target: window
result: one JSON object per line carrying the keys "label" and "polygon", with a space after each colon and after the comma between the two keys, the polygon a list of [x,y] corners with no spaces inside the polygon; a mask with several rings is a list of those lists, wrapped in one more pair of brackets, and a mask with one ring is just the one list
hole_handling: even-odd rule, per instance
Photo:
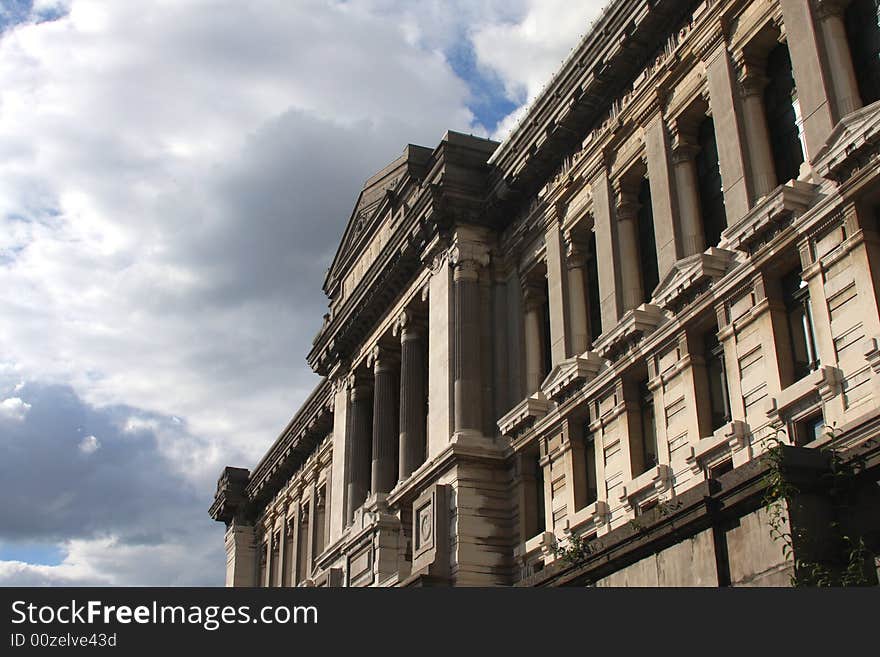
{"label": "window", "polygon": [[846,11],[845,17],[847,34],[859,91],[863,104],[867,105],[880,99],[880,0],[853,0]]}
{"label": "window", "polygon": [[326,486],[322,486],[318,491],[317,500],[315,506],[315,524],[313,552],[312,554],[313,564],[324,551],[326,540],[325,530],[326,512]]}
{"label": "window", "polygon": [[708,468],[708,472],[709,478],[716,479],[725,474],[733,470],[733,466],[732,459],[727,459]]}
{"label": "window", "polygon": [[[654,407],[653,392],[648,388],[647,379],[643,379],[639,386],[640,414],[641,420],[640,433],[641,443],[638,447],[641,453],[633,457],[633,475],[637,476],[656,466],[658,461],[657,454],[656,420]],[[640,468],[637,460],[639,456],[642,463]]]}
{"label": "window", "polygon": [[698,127],[697,139],[699,150],[696,159],[697,180],[699,193],[700,207],[703,224],[704,239],[706,247],[716,246],[720,241],[722,231],[726,228],[727,223],[719,161],[714,124],[712,118],[708,117]]}
{"label": "window", "polygon": [[542,368],[541,381],[547,376],[552,368],[551,336],[550,321],[549,294],[546,278],[545,279],[545,288],[544,299],[541,308],[541,313],[542,325],[541,329],[542,349]]}
{"label": "window", "polygon": [[586,478],[586,494],[585,505],[589,505],[593,503],[598,499],[597,494],[597,476],[595,446],[594,437],[590,434],[586,432],[584,442]]}
{"label": "window", "polygon": [[824,427],[824,419],[821,412],[794,423],[793,439],[796,446],[803,446],[820,438],[822,435]]}
{"label": "window", "polygon": [[708,388],[711,410],[711,429],[714,431],[731,421],[731,417],[723,345],[720,344],[717,338],[717,327],[713,327],[704,337],[704,350],[708,383]]}
{"label": "window", "polygon": [[783,295],[790,338],[790,344],[794,378],[797,381],[818,368],[819,362],[815,347],[813,325],[810,306],[808,284],[801,278],[799,270],[794,270],[782,278]]}
{"label": "window", "polygon": [[638,196],[639,209],[637,215],[640,266],[644,296],[644,303],[650,301],[653,291],[659,283],[659,277],[651,197],[650,185],[647,178],[643,178],[640,185]]}
{"label": "window", "polygon": [[546,530],[545,502],[544,487],[544,475],[543,468],[540,462],[540,455],[535,458],[535,486],[537,530],[535,534]]}
{"label": "window", "polygon": [[780,44],[773,49],[768,56],[766,73],[768,80],[764,98],[769,134],[774,161],[777,182],[781,184],[798,177],[801,164],[804,160],[804,154],[801,113],[788,49],[785,44]]}
{"label": "window", "polygon": [[300,512],[299,531],[297,540],[298,550],[297,560],[298,568],[297,584],[308,578],[310,571],[308,560],[309,515],[308,506],[304,504],[301,507]]}
{"label": "window", "polygon": [[593,342],[601,335],[602,331],[600,296],[598,277],[596,245],[595,234],[591,229],[588,234],[587,243],[587,251],[588,255],[586,265],[587,289],[588,298],[589,316],[588,320],[591,339]]}

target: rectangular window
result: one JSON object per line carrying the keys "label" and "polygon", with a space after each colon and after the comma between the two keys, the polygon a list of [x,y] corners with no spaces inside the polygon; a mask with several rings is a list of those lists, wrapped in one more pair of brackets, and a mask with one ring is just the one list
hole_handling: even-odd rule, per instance
{"label": "rectangular window", "polygon": [[794,423],[793,439],[796,446],[804,446],[820,438],[822,435],[824,427],[824,419],[821,412]]}
{"label": "rectangular window", "polygon": [[714,431],[731,421],[730,407],[723,345],[717,340],[717,327],[713,327],[704,337],[704,349],[708,382],[708,388],[711,411],[711,427]]}
{"label": "rectangular window", "polygon": [[641,183],[638,196],[639,209],[637,215],[638,229],[640,266],[645,304],[649,302],[655,289],[659,283],[659,276],[657,254],[653,218],[652,202],[650,184],[648,179],[644,178]]}
{"label": "rectangular window", "polygon": [[639,385],[641,412],[641,447],[643,459],[643,466],[640,472],[633,474],[640,474],[649,470],[657,465],[657,445],[656,422],[653,393],[649,388],[646,379]]}
{"label": "rectangular window", "polygon": [[782,278],[783,298],[786,311],[790,336],[790,344],[795,380],[800,379],[819,367],[819,360],[816,352],[808,286],[806,282],[802,280],[799,270],[794,270]]}
{"label": "rectangular window", "polygon": [[597,494],[597,477],[595,441],[592,435],[585,432],[584,447],[584,457],[586,473],[586,494],[585,505],[590,505],[598,499]]}

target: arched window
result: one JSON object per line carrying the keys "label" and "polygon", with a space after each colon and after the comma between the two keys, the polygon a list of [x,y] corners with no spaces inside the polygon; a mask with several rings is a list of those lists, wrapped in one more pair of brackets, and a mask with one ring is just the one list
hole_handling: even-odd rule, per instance
{"label": "arched window", "polygon": [[705,244],[706,247],[715,246],[719,243],[722,231],[726,228],[727,223],[717,145],[713,120],[708,116],[700,125],[698,129],[697,138],[699,149],[696,159],[697,178]]}
{"label": "arched window", "polygon": [[644,295],[644,303],[649,301],[653,291],[659,283],[659,277],[651,198],[650,184],[647,178],[643,178],[640,185],[638,196],[639,209],[637,214],[640,266]]}
{"label": "arched window", "polygon": [[880,0],[854,0],[846,10],[845,18],[848,40],[861,99],[865,105],[880,100]]}
{"label": "arched window", "polygon": [[773,49],[768,56],[766,70],[768,81],[764,96],[769,134],[778,184],[782,184],[798,177],[800,166],[804,160],[804,151],[800,110],[789,52],[786,44],[780,44]]}

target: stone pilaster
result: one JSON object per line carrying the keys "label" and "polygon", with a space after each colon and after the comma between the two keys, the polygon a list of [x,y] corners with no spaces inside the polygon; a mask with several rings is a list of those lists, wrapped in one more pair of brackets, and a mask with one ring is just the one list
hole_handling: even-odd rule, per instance
{"label": "stone pilaster", "polygon": [[[612,199],[607,172],[604,167],[592,181],[593,199],[593,208],[597,253],[614,254],[617,250],[617,236],[613,226],[612,211]],[[620,265],[619,259],[614,257],[597,258],[597,269],[600,298],[601,321],[604,332],[616,326],[621,313],[621,309],[617,293],[618,278],[617,269]]]}
{"label": "stone pilaster", "polygon": [[226,559],[226,573],[225,586],[230,587],[252,587],[256,584],[258,559],[253,525],[234,518],[228,526],[225,537]]}
{"label": "stone pilaster", "polygon": [[424,462],[426,455],[426,395],[425,330],[422,320],[406,310],[397,321],[396,331],[399,335],[401,348],[399,438],[398,479],[402,481],[408,478],[414,470]]}
{"label": "stone pilaster", "polygon": [[551,361],[554,366],[571,356],[570,336],[568,334],[568,309],[567,305],[568,289],[568,278],[564,262],[562,238],[558,224],[554,222],[547,230],[545,237],[548,300],[550,320],[550,351]]}
{"label": "stone pilaster", "polygon": [[[649,119],[645,128],[645,156],[651,192],[651,201],[658,269],[660,281],[670,271],[678,259],[680,251],[675,227],[676,211],[674,193],[670,168],[668,135],[662,115],[659,111]],[[653,290],[645,290],[649,296]]]}
{"label": "stone pilaster", "polygon": [[710,107],[712,113],[719,159],[719,166],[723,182],[725,207],[729,226],[733,224],[747,213],[750,206],[745,174],[746,164],[743,148],[743,128],[741,124],[742,117],[736,108],[733,90],[734,85],[730,59],[726,44],[722,39],[706,57],[706,73]]}
{"label": "stone pilaster", "polygon": [[350,417],[349,434],[349,476],[347,484],[347,523],[351,522],[355,510],[362,505],[366,498],[371,478],[371,451],[372,434],[371,411],[373,403],[372,387],[367,379],[358,374],[351,377],[349,411]]}
{"label": "stone pilaster", "polygon": [[[785,36],[791,59],[793,73],[796,84],[798,101],[803,119],[803,128],[805,144],[805,160],[809,160],[825,143],[834,125],[827,89],[830,85],[824,70],[812,13],[811,2],[803,0],[778,0],[782,13]],[[843,74],[842,69],[832,67],[830,78]]]}
{"label": "stone pilaster", "polygon": [[370,489],[372,493],[388,493],[396,483],[398,470],[397,466],[399,430],[398,387],[398,356],[384,347],[375,347],[369,359],[374,371],[371,485]]}
{"label": "stone pilaster", "polygon": [[350,475],[350,467],[348,433],[350,426],[348,377],[341,377],[334,380],[332,451],[332,480],[339,483],[330,489],[329,537],[331,543],[335,542],[340,536],[350,516],[346,510],[347,494],[347,485]]}

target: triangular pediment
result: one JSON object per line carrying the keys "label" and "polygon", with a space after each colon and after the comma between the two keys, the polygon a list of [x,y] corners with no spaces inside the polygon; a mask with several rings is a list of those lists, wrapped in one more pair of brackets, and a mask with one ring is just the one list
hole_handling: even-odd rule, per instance
{"label": "triangular pediment", "polygon": [[695,254],[679,260],[671,267],[654,291],[652,297],[652,303],[663,308],[667,308],[675,302],[680,296],[700,282],[707,279],[717,279],[724,275],[735,256],[733,252],[715,247],[711,247],[702,253]]}
{"label": "triangular pediment", "polygon": [[331,296],[338,283],[343,279],[361,253],[368,249],[370,243],[382,224],[390,219],[397,206],[401,190],[413,179],[419,180],[425,164],[431,156],[431,149],[408,144],[402,155],[368,179],[359,193],[327,275],[324,285],[325,293]]}
{"label": "triangular pediment", "polygon": [[876,157],[877,146],[880,135],[880,100],[859,109],[843,117],[833,129],[824,146],[818,151],[814,160],[816,173],[823,177],[835,179],[839,182],[845,179],[854,171],[862,167],[866,158]]}

